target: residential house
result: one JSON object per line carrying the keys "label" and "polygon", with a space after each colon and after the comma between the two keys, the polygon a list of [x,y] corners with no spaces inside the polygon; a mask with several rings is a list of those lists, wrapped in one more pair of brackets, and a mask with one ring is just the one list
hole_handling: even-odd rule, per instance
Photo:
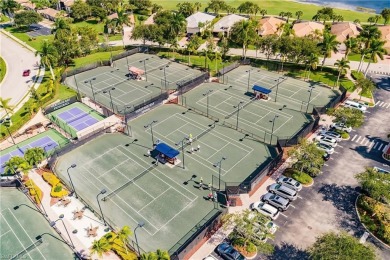
{"label": "residential house", "polygon": [[347,39],[353,37],[357,37],[362,29],[361,27],[354,23],[350,22],[338,22],[340,23],[336,23],[332,24],[331,31],[332,34],[336,35],[336,40],[342,43]]}
{"label": "residential house", "polygon": [[296,36],[301,37],[311,35],[317,32],[321,32],[322,33],[325,27],[322,23],[310,21],[306,21],[306,22],[295,23],[293,27],[294,32]]}
{"label": "residential house", "polygon": [[215,23],[213,29],[213,33],[217,34],[221,32],[224,33],[229,34],[230,31],[232,26],[237,22],[243,20],[248,20],[248,18],[238,15],[234,14],[230,14],[230,15],[225,16]]}
{"label": "residential house", "polygon": [[259,21],[258,32],[259,35],[262,36],[277,34],[278,33],[283,31],[279,29],[282,27],[281,26],[287,22],[277,17],[265,17]]}
{"label": "residential house", "polygon": [[71,11],[71,8],[75,1],[76,0],[60,0],[57,5],[57,9],[59,10],[63,10],[67,12],[68,13],[72,12]]}
{"label": "residential house", "polygon": [[187,34],[194,34],[204,31],[207,26],[207,25],[211,24],[212,20],[216,17],[215,16],[208,14],[200,12],[198,12],[186,18],[187,24],[187,28],[186,30]]}
{"label": "residential house", "polygon": [[378,28],[381,33],[381,39],[382,41],[386,41],[385,46],[384,44],[384,49],[387,50],[388,54],[390,54],[390,25],[385,25],[387,26],[378,26]]}
{"label": "residential house", "polygon": [[60,11],[50,8],[44,8],[46,9],[37,10],[37,12],[43,16],[43,17],[52,21],[56,21],[55,20],[59,14],[60,12]]}
{"label": "residential house", "polygon": [[28,10],[35,10],[36,7],[34,3],[33,3],[28,0],[15,0],[17,3],[21,5],[23,9]]}

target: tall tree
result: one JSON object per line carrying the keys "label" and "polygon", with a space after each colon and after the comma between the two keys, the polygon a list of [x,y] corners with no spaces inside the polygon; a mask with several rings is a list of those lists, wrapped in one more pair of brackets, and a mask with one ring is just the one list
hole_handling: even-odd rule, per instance
{"label": "tall tree", "polygon": [[307,67],[307,74],[306,78],[309,79],[310,79],[310,74],[311,70],[316,70],[319,62],[319,58],[318,57],[315,53],[311,53],[310,56],[309,56],[306,58],[305,63]]}
{"label": "tall tree", "polygon": [[41,50],[36,51],[35,56],[40,56],[40,60],[41,64],[42,65],[49,68],[52,76],[52,79],[55,80],[55,75],[53,69],[53,65],[54,67],[57,63],[58,59],[58,54],[56,49],[52,43],[46,40],[42,42],[41,49]]}
{"label": "tall tree", "polygon": [[55,37],[53,43],[58,53],[58,61],[59,65],[69,65],[73,59],[74,58],[80,55],[80,48],[78,42],[78,36],[75,30],[71,29],[69,30],[65,29],[67,30],[57,30],[55,34]]}
{"label": "tall tree", "polygon": [[383,54],[384,55],[387,53],[385,49],[384,48],[385,41],[375,40],[373,40],[370,45],[370,47],[368,50],[368,54],[370,59],[366,69],[365,71],[365,75],[367,75],[368,71],[369,68],[372,62],[377,62],[378,58],[379,57],[382,61],[384,58]]}
{"label": "tall tree", "polygon": [[28,173],[28,171],[32,169],[32,168],[28,162],[22,157],[17,156],[13,156],[6,162],[5,163],[5,167],[4,171],[8,173],[9,174],[14,174],[18,172]]}
{"label": "tall tree", "polygon": [[38,165],[45,157],[45,152],[43,148],[41,147],[32,147],[34,148],[27,149],[24,154],[24,158],[31,166]]}
{"label": "tall tree", "polygon": [[384,26],[386,23],[387,25],[390,20],[390,8],[385,8],[381,11],[381,15],[384,20]]}
{"label": "tall tree", "polygon": [[14,22],[17,27],[19,27],[28,26],[32,24],[36,24],[43,20],[42,16],[38,13],[34,11],[28,10],[30,11],[22,11],[15,14],[14,18]]}
{"label": "tall tree", "polygon": [[188,53],[188,66],[191,66],[191,63],[190,58],[191,54],[195,52],[200,46],[201,42],[201,40],[198,35],[193,35],[195,36],[192,36],[186,47],[186,49]]}
{"label": "tall tree", "polygon": [[211,0],[208,4],[208,5],[207,9],[211,9],[212,10],[218,15],[220,10],[224,10],[226,5],[225,1],[221,0]]}
{"label": "tall tree", "polygon": [[0,109],[4,110],[6,113],[8,118],[9,116],[10,118],[9,113],[13,112],[13,111],[15,107],[15,106],[9,104],[11,100],[11,98],[3,99],[5,98],[0,97]]}
{"label": "tall tree", "polygon": [[170,260],[170,256],[168,252],[164,250],[158,249],[157,249],[156,253],[157,259],[155,260]]}
{"label": "tall tree", "polygon": [[343,122],[347,125],[353,127],[360,127],[364,122],[364,114],[360,111],[356,109],[352,108],[343,107],[336,109],[332,108],[327,110],[327,114],[334,117],[336,122]]}
{"label": "tall tree", "polygon": [[88,4],[83,1],[79,0],[76,0],[72,6],[71,7],[71,16],[76,20],[80,21],[90,16],[91,16],[91,8]]}
{"label": "tall tree", "polygon": [[0,7],[1,11],[6,11],[9,15],[16,13],[14,12],[21,9],[21,5],[17,2],[14,0],[2,0],[0,3]]}
{"label": "tall tree", "polygon": [[336,35],[334,35],[328,32],[327,32],[325,33],[324,33],[322,42],[321,42],[318,44],[321,49],[321,53],[322,53],[324,57],[323,58],[321,70],[324,66],[326,58],[327,58],[331,57],[331,53],[333,52],[337,53],[338,51],[338,45],[340,44],[336,39]]}
{"label": "tall tree", "polygon": [[356,50],[356,49],[358,46],[358,42],[356,38],[350,37],[348,38],[344,41],[344,45],[346,46],[345,54],[344,58],[345,57],[346,59],[351,52],[352,51]]}
{"label": "tall tree", "polygon": [[158,4],[154,3],[151,8],[152,13],[156,13],[162,10],[163,8],[164,7]]}
{"label": "tall tree", "polygon": [[297,20],[301,20],[300,19],[303,14],[303,11],[300,10],[295,13],[295,14],[297,18]]}
{"label": "tall tree", "polygon": [[264,17],[267,13],[267,10],[266,9],[262,9],[258,12],[262,15],[263,19]]}
{"label": "tall tree", "polygon": [[363,77],[364,78],[359,78],[356,82],[355,88],[360,89],[360,99],[362,98],[362,94],[365,93],[373,92],[376,88],[376,87],[372,81],[368,79]]}
{"label": "tall tree", "polygon": [[173,13],[172,15],[172,19],[169,26],[169,30],[171,37],[176,39],[177,41],[177,38],[180,33],[184,31],[186,25],[186,21],[183,15],[179,13]]}
{"label": "tall tree", "polygon": [[287,18],[287,24],[289,21],[289,19],[294,15],[290,12],[286,12],[285,15]]}
{"label": "tall tree", "polygon": [[370,167],[366,167],[365,171],[360,173],[355,176],[359,182],[365,192],[372,198],[376,200],[384,202],[386,201],[390,201],[390,174],[381,173]]}
{"label": "tall tree", "polygon": [[232,28],[230,34],[231,40],[237,44],[241,45],[243,49],[243,53],[242,55],[244,59],[246,59],[246,55],[247,49],[249,45],[250,44],[256,40],[254,39],[258,36],[255,30],[257,25],[255,21],[253,20],[242,20],[237,22],[232,26]]}
{"label": "tall tree", "polygon": [[375,260],[376,258],[374,249],[369,245],[360,243],[359,240],[352,236],[347,233],[343,233],[337,234],[333,232],[329,232],[317,237],[315,243],[308,249],[311,259],[356,259]]}
{"label": "tall tree", "polygon": [[337,60],[334,65],[337,67],[338,73],[337,81],[336,82],[336,86],[338,86],[339,81],[340,77],[342,74],[346,73],[347,70],[350,69],[349,62],[346,58],[342,58],[341,60]]}
{"label": "tall tree", "polygon": [[199,11],[202,5],[200,2],[196,2],[195,1],[194,6],[197,12]]}
{"label": "tall tree", "polygon": [[108,241],[106,237],[103,237],[98,240],[94,240],[91,248],[90,251],[91,254],[95,254],[95,253],[100,257],[102,257],[103,254],[111,250],[111,246],[109,241]]}
{"label": "tall tree", "polygon": [[182,14],[184,17],[188,17],[194,13],[195,13],[195,7],[192,3],[188,2],[177,3],[178,12]]}
{"label": "tall tree", "polygon": [[97,31],[94,28],[86,26],[88,27],[79,27],[77,31],[78,33],[80,50],[83,55],[85,55],[90,54],[92,50],[98,47],[99,40]]}
{"label": "tall tree", "polygon": [[157,41],[158,32],[159,30],[157,25],[155,24],[151,24],[147,25],[143,24],[145,25],[141,25],[135,26],[130,39],[139,40],[141,39],[143,41],[143,45],[146,45],[146,41]]}
{"label": "tall tree", "polygon": [[358,37],[359,38],[364,42],[366,48],[368,49],[370,46],[371,41],[375,40],[376,39],[380,39],[381,35],[381,33],[378,28],[377,26],[369,25],[363,25],[362,28],[363,29],[360,33]]}

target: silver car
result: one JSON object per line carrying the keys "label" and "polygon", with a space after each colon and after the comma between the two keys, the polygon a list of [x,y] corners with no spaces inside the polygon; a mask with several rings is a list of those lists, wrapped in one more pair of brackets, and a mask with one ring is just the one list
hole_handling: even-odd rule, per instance
{"label": "silver car", "polygon": [[253,210],[255,210],[264,215],[269,217],[273,220],[277,218],[279,216],[279,212],[278,209],[266,203],[262,202],[255,202],[250,205],[250,209]]}
{"label": "silver car", "polygon": [[278,183],[287,186],[287,187],[297,191],[299,191],[303,188],[302,187],[301,183],[292,178],[286,177],[282,175],[275,181]]}
{"label": "silver car", "polygon": [[316,140],[320,142],[318,143],[323,143],[329,145],[333,147],[336,147],[337,145],[337,140],[333,138],[325,136],[318,136],[317,135]]}
{"label": "silver car", "polygon": [[322,143],[317,143],[317,148],[324,151],[329,154],[330,154],[330,155],[334,153],[334,148],[329,145]]}
{"label": "silver car", "polygon": [[274,194],[271,193],[267,193],[261,197],[261,200],[277,208],[281,211],[283,211],[287,210],[290,204],[290,202],[289,200]]}
{"label": "silver car", "polygon": [[279,195],[284,198],[288,199],[291,201],[296,200],[297,196],[297,191],[291,189],[286,186],[276,183],[269,186],[269,192]]}
{"label": "silver car", "polygon": [[339,123],[334,123],[331,125],[331,129],[332,128],[343,131],[348,132],[348,133],[352,131],[352,128],[351,127],[346,125],[343,123],[337,122]]}
{"label": "silver car", "polygon": [[320,136],[325,136],[333,138],[337,140],[338,142],[342,140],[342,138],[340,134],[336,132],[330,131],[323,131],[325,132],[321,132]]}

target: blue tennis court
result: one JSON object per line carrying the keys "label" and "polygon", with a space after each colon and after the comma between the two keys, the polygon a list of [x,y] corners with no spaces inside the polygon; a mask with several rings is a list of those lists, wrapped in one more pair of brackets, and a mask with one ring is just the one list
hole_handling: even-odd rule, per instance
{"label": "blue tennis court", "polygon": [[78,131],[82,130],[98,122],[99,121],[84,111],[77,107],[74,107],[66,111],[62,112],[57,115],[60,119],[64,121]]}

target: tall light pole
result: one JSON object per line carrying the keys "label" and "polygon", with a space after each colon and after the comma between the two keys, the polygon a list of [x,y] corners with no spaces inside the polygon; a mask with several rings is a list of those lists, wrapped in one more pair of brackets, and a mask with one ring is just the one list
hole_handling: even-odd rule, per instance
{"label": "tall light pole", "polygon": [[70,182],[74,193],[76,198],[78,198],[77,195],[76,191],[73,184],[72,180],[70,176],[69,170],[72,168],[74,168],[78,165],[75,164],[72,164],[71,166],[67,168],[67,171]]}
{"label": "tall light pole", "polygon": [[221,169],[222,161],[227,159],[226,157],[222,157],[221,160],[213,164],[214,167],[219,167],[219,186],[218,190],[221,191]]}
{"label": "tall light pole", "polygon": [[106,192],[105,188],[104,190],[103,188],[96,197],[100,211],[103,221],[105,226],[107,226],[106,221],[105,221],[101,206],[99,200],[99,195],[105,194]]}
{"label": "tall light pole", "polygon": [[116,87],[112,87],[112,88],[108,90],[104,90],[103,92],[104,94],[109,93],[110,101],[111,103],[112,113],[116,113],[114,111],[114,107],[112,99],[111,91],[116,89],[114,88]]}
{"label": "tall light pole", "polygon": [[[44,216],[48,217],[48,215],[36,190],[34,187],[35,186],[25,186],[21,180],[20,179],[21,176],[18,174],[17,176],[20,178],[15,178],[20,184],[22,187],[22,192],[27,195],[30,192],[25,188],[32,189],[33,189],[35,193],[38,200],[37,204],[38,203],[39,203],[38,207],[40,210],[40,206],[42,206],[42,209],[44,213],[40,212],[42,214],[44,214]],[[14,168],[14,172],[15,174],[15,170]]]}
{"label": "tall light pole", "polygon": [[140,224],[139,222],[137,226],[134,230],[134,233],[137,246],[138,255],[140,256],[140,249],[137,238],[136,231],[137,229],[141,227],[142,228],[145,224],[144,222],[140,222]]}
{"label": "tall light pole", "polygon": [[93,88],[92,81],[97,79],[96,78],[95,76],[94,78],[93,78],[89,80],[84,81],[85,84],[89,82],[90,84],[91,89],[93,97],[94,102],[96,102],[94,89]]}
{"label": "tall light pole", "polygon": [[247,70],[249,71],[245,71],[249,74],[248,75],[247,90],[247,93],[249,93],[250,81],[251,73],[251,69]]}
{"label": "tall light pole", "polygon": [[306,111],[306,113],[308,113],[308,109],[310,104],[312,92],[315,87],[313,85],[312,87],[311,85],[310,90],[307,91],[310,92],[307,106]]}
{"label": "tall light pole", "polygon": [[134,106],[126,106],[124,110],[124,117],[126,126],[128,133],[128,135],[130,135],[129,126],[128,127],[128,122],[126,114],[127,114],[126,111],[127,109],[134,108]]}
{"label": "tall light pole", "polygon": [[280,80],[285,78],[281,77],[279,77],[279,78],[274,81],[277,81],[276,89],[275,102],[277,101],[278,88],[280,83]]}
{"label": "tall light pole", "polygon": [[175,144],[177,146],[179,146],[181,143],[182,158],[182,165],[183,169],[185,169],[185,165],[184,161],[185,157],[184,148],[184,144],[187,139],[187,137],[184,137],[182,140]]}
{"label": "tall light pole", "polygon": [[157,120],[153,120],[152,122],[144,126],[145,129],[149,127],[150,127],[151,131],[152,143],[152,147],[156,146],[155,145],[154,141],[153,126],[153,125],[158,122]]}
{"label": "tall light pole", "polygon": [[16,144],[10,131],[9,130],[8,125],[9,125],[11,121],[10,117],[6,117],[8,118],[2,119],[0,121],[0,125],[4,125],[7,130],[7,131],[11,138],[14,145]]}
{"label": "tall light pole", "polygon": [[162,68],[159,69],[162,70],[163,70],[164,74],[164,81],[165,91],[167,87],[166,72],[166,68],[170,67],[167,65]]}
{"label": "tall light pole", "polygon": [[50,222],[50,226],[53,227],[55,226],[57,221],[61,220],[66,231],[72,245],[72,248],[75,248],[74,244],[69,233],[67,228],[63,220],[64,219],[59,218],[59,219]]}
{"label": "tall light pole", "polygon": [[214,91],[210,89],[210,91],[209,89],[206,93],[202,93],[204,94],[202,95],[207,97],[207,109],[206,107],[207,111],[207,118],[209,115],[209,94],[213,92]]}
{"label": "tall light pole", "polygon": [[276,119],[277,118],[280,116],[276,115],[275,115],[273,119],[274,120],[269,121],[272,122],[271,138],[270,143],[272,143],[272,140],[274,131],[274,127]]}
{"label": "tall light pole", "polygon": [[146,62],[146,61],[150,59],[148,58],[145,59],[138,62],[141,62],[139,63],[143,62],[144,66],[145,77],[146,81],[148,81],[147,77]]}
{"label": "tall light pole", "polygon": [[242,110],[242,107],[241,107],[243,103],[241,100],[236,107],[235,105],[234,108],[237,108],[237,119],[236,126],[236,130],[238,130],[239,120],[239,113],[241,108]]}

